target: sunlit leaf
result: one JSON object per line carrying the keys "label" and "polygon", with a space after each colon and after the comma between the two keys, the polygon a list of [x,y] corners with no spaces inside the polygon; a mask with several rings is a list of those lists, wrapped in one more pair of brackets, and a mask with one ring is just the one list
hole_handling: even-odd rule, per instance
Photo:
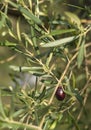
{"label": "sunlit leaf", "polygon": [[64,45],[73,41],[78,37],[75,36],[70,37],[62,38],[62,39],[51,42],[45,44],[41,44],[42,47],[55,47]]}
{"label": "sunlit leaf", "polygon": [[75,14],[71,12],[67,12],[69,11],[65,12],[65,14],[70,22],[71,23],[78,26],[79,28],[81,26],[81,22],[78,16]]}
{"label": "sunlit leaf", "polygon": [[50,126],[50,130],[54,130],[57,124],[57,120],[55,120]]}
{"label": "sunlit leaf", "polygon": [[[24,65],[21,69],[23,70],[21,71],[25,71],[36,70],[41,70],[43,68],[41,67],[24,67]],[[19,66],[14,66],[12,65],[9,67],[15,71],[19,71],[20,70]]]}
{"label": "sunlit leaf", "polygon": [[21,37],[20,26],[20,18],[18,18],[17,23],[17,36],[19,40],[20,41],[21,41]]}
{"label": "sunlit leaf", "polygon": [[[27,67],[23,66],[21,69],[22,72],[28,72],[28,73],[41,75],[44,74],[42,67]],[[12,69],[14,71],[20,72],[20,68],[21,67],[17,66],[10,65],[10,69]]]}
{"label": "sunlit leaf", "polygon": [[53,53],[50,53],[50,54],[46,61],[46,66],[50,66],[49,65],[51,61],[53,56]]}
{"label": "sunlit leaf", "polygon": [[28,41],[28,42],[32,47],[33,45],[31,38],[26,34],[26,33],[22,33],[22,36],[26,39],[24,40]]}

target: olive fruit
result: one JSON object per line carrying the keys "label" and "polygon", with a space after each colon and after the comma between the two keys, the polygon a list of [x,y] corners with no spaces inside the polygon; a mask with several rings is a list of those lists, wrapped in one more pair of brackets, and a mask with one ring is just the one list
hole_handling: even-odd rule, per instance
{"label": "olive fruit", "polygon": [[61,101],[64,100],[65,96],[65,92],[64,92],[62,87],[60,86],[59,86],[56,91],[55,95],[57,99]]}

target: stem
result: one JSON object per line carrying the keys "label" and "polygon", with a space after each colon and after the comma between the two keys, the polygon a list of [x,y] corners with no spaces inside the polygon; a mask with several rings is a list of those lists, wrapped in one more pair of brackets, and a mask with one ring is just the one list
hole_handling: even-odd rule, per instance
{"label": "stem", "polygon": [[78,53],[76,53],[71,59],[71,61],[70,59],[64,71],[57,84],[51,97],[48,104],[50,105],[51,104],[55,94],[58,87],[61,83],[64,78],[65,75],[68,70],[69,67],[71,63],[76,57]]}
{"label": "stem", "polygon": [[39,126],[42,128],[43,124],[45,120],[46,115],[44,115],[41,121]]}
{"label": "stem", "polygon": [[42,61],[38,59],[30,52],[26,49],[25,49],[27,53],[31,56],[43,67],[44,71],[51,75],[57,82],[58,80],[56,76],[55,76],[51,70],[52,69],[49,70],[46,65],[42,63]]}
{"label": "stem", "polygon": [[20,122],[15,121],[7,119],[3,121],[6,122],[8,125],[9,127],[9,123],[11,127],[16,126],[20,128],[26,128],[30,130],[43,130],[39,127],[31,124],[27,124]]}
{"label": "stem", "polygon": [[83,107],[81,109],[79,114],[77,118],[77,121],[78,123],[82,115],[84,108],[85,105],[88,97],[88,93],[87,91],[85,95],[84,98],[85,96],[83,103]]}

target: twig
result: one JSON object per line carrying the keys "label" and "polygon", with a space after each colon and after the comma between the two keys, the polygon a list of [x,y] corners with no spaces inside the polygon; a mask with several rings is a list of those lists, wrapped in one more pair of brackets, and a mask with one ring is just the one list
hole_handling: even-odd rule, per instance
{"label": "twig", "polygon": [[58,81],[57,77],[55,76],[51,70],[49,70],[49,67],[48,69],[46,65],[42,63],[42,61],[37,58],[29,51],[25,48],[25,49],[28,54],[28,56],[31,56],[43,67],[44,71],[51,75],[53,77],[54,77],[55,80]]}
{"label": "twig", "polygon": [[76,57],[78,53],[76,53],[71,59],[71,61],[70,59],[64,71],[57,84],[51,97],[48,104],[50,105],[51,104],[54,97],[56,91],[58,87],[61,83],[64,78],[65,75],[68,70],[69,67],[71,63]]}
{"label": "twig", "polygon": [[[91,57],[91,53],[90,53],[86,55],[86,59],[87,58]],[[91,61],[89,61],[88,62],[91,66]]]}
{"label": "twig", "polygon": [[17,55],[18,54],[14,54],[14,55],[4,60],[2,60],[1,59],[0,64],[6,63],[4,62],[9,62],[14,59]]}
{"label": "twig", "polygon": [[[89,42],[85,44],[85,48],[87,48],[91,46],[91,42]],[[81,48],[79,47],[75,49],[74,49],[71,51],[72,53],[77,51]]]}
{"label": "twig", "polygon": [[83,107],[81,109],[79,114],[77,118],[77,121],[79,121],[81,117],[82,113],[84,109],[84,107],[86,103],[88,97],[88,93],[86,93],[85,96],[83,103]]}
{"label": "twig", "polygon": [[45,120],[45,118],[47,114],[45,114],[42,119],[39,126],[41,129]]}
{"label": "twig", "polygon": [[85,61],[85,69],[86,75],[86,79],[88,79],[89,73],[89,71],[87,61],[86,54],[87,56],[87,50],[84,48]]}
{"label": "twig", "polygon": [[3,121],[5,122],[9,125],[18,126],[21,128],[24,128],[36,130],[43,130],[38,126],[36,126],[31,124],[27,124],[20,122],[12,120],[6,119]]}
{"label": "twig", "polygon": [[88,83],[89,84],[91,80],[91,76],[90,75],[89,79],[88,79],[86,84],[83,89],[82,89],[80,94],[83,95],[83,94],[88,87]]}
{"label": "twig", "polygon": [[81,23],[84,23],[91,24],[91,20],[83,19],[82,18]]}
{"label": "twig", "polygon": [[[86,91],[86,93],[84,97],[85,97],[83,103],[83,107],[81,109],[79,114],[77,118],[77,121],[79,121],[81,117],[82,113],[84,109],[84,107],[86,103],[88,96],[88,92]],[[86,90],[87,90],[89,82],[91,81],[91,76],[90,76],[86,84],[82,90],[81,91],[80,95],[84,95],[83,94],[85,91]]]}
{"label": "twig", "polygon": [[62,112],[62,113],[70,109],[76,102],[73,102],[71,105],[66,108],[60,111]]}

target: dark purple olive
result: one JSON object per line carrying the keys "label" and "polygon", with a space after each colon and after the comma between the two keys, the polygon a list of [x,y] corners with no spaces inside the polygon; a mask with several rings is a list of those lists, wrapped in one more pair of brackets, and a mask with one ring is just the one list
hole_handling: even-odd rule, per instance
{"label": "dark purple olive", "polygon": [[65,96],[65,92],[64,92],[62,87],[60,85],[57,89],[55,94],[57,99],[61,101],[64,100]]}

